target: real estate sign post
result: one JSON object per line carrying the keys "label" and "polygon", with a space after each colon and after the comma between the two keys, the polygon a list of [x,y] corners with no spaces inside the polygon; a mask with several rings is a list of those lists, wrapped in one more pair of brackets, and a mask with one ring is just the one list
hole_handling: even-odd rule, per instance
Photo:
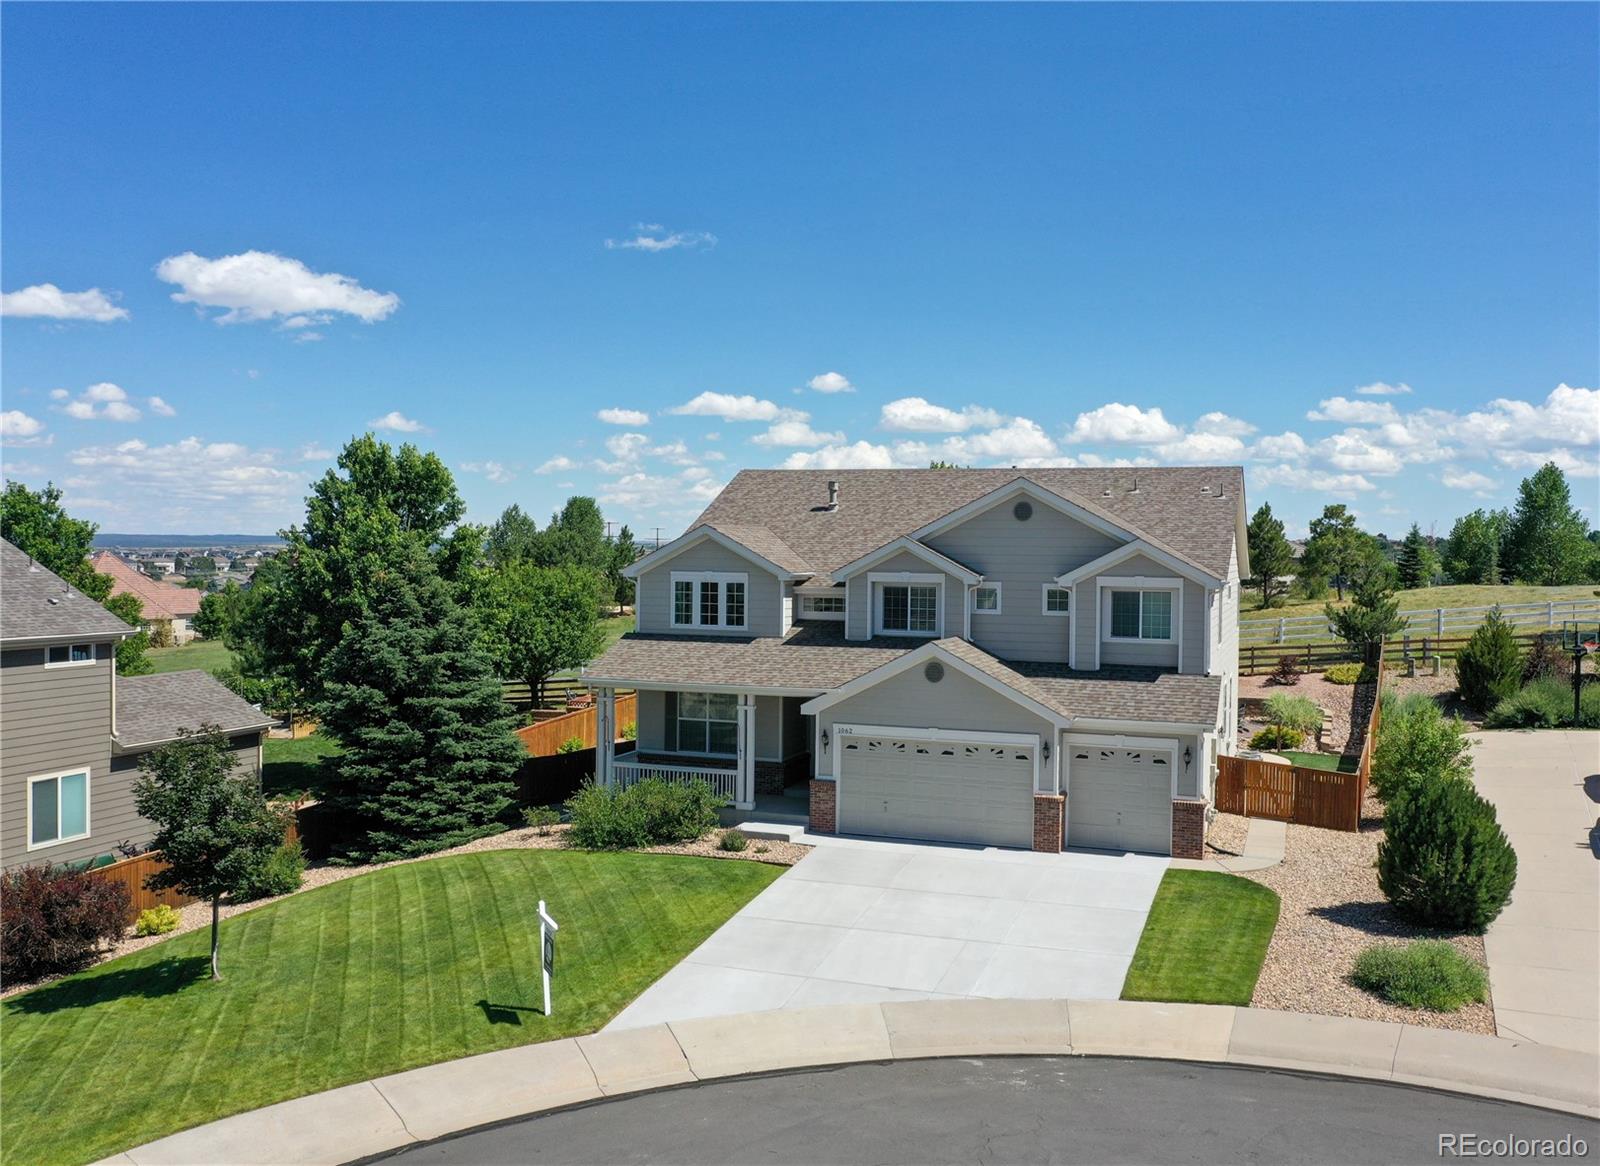
{"label": "real estate sign post", "polygon": [[547,911],[545,902],[541,899],[538,904],[538,912],[540,924],[540,939],[542,970],[543,1012],[547,1018],[551,1013],[551,978],[555,957],[555,934],[560,928]]}

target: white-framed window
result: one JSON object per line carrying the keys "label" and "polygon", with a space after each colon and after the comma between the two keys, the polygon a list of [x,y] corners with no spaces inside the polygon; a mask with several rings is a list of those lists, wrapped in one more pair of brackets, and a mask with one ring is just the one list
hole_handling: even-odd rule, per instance
{"label": "white-framed window", "polygon": [[1070,614],[1071,588],[1052,584],[1045,584],[1043,588],[1042,601],[1042,613],[1047,616],[1066,616]]}
{"label": "white-framed window", "polygon": [[1002,614],[1002,585],[998,583],[985,583],[972,588],[972,610],[974,614]]}
{"label": "white-framed window", "polygon": [[677,700],[677,747],[680,752],[732,757],[737,752],[737,731],[738,697],[732,694],[693,692],[679,692]]}
{"label": "white-framed window", "polygon": [[87,768],[32,778],[28,782],[28,849],[32,850],[86,837],[90,834],[89,801],[89,772]]}
{"label": "white-framed window", "polygon": [[1174,640],[1174,608],[1176,593],[1168,590],[1116,590],[1109,591],[1109,626],[1106,638],[1113,640],[1135,640],[1170,642]]}
{"label": "white-framed window", "polygon": [[93,664],[95,660],[95,646],[91,643],[51,645],[47,650],[46,667],[60,667]]}
{"label": "white-framed window", "polygon": [[869,575],[869,582],[874,592],[874,631],[878,634],[894,636],[938,636],[942,631],[943,575],[902,573],[894,575]]}
{"label": "white-framed window", "polygon": [[801,596],[801,614],[803,618],[844,620],[846,612],[846,597],[842,595],[810,596]]}
{"label": "white-framed window", "polygon": [[747,626],[748,576],[742,573],[712,572],[673,572],[671,576],[672,592],[672,624],[677,627],[712,627],[741,629]]}

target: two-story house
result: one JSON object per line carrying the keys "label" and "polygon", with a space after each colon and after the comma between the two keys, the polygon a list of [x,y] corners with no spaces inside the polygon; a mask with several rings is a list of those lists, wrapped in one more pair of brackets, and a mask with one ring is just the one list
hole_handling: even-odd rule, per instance
{"label": "two-story house", "polygon": [[132,791],[144,754],[190,730],[213,725],[228,735],[240,772],[260,773],[263,736],[272,721],[202,670],[119,678],[115,672],[115,647],[133,629],[8,542],[0,541],[0,866],[94,861],[114,854],[119,843],[147,844],[155,828],[135,812]]}
{"label": "two-story house", "polygon": [[102,550],[91,557],[91,566],[99,573],[110,576],[113,580],[112,595],[132,594],[140,601],[142,626],[155,643],[165,646],[183,645],[196,638],[192,623],[199,610],[203,592],[144,574],[112,551]]}
{"label": "two-story house", "polygon": [[[636,627],[583,672],[600,694],[598,780],[627,784],[649,774],[710,780],[743,810],[780,806],[772,795],[805,793],[811,830],[1057,850],[1069,846],[1200,856],[1217,752],[1232,752],[1236,732],[1238,607],[1241,575],[1248,575],[1242,471],[1236,467],[1126,469],[745,471],[738,474],[684,535],[624,569],[636,582]],[[612,750],[615,688],[638,690],[637,754],[618,758]]]}

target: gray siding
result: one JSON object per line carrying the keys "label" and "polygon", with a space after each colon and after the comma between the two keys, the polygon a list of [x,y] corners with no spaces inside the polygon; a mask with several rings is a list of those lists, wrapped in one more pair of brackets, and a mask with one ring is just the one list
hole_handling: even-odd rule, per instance
{"label": "gray siding", "polygon": [[1067,656],[1068,619],[1042,614],[1043,586],[1062,574],[1115,549],[1119,541],[1041,503],[1034,502],[1032,517],[1022,522],[1013,515],[1014,500],[1009,499],[928,540],[928,545],[984,575],[986,583],[1002,583],[1002,612],[997,615],[972,615],[971,638],[978,646],[1004,659],[1066,662]]}
{"label": "gray siding", "polygon": [[[1144,665],[1176,668],[1179,663],[1178,644],[1104,640],[1108,625],[1098,581],[1102,578],[1136,576],[1175,578],[1171,569],[1142,555],[1135,555],[1110,567],[1102,574],[1082,580],[1076,585],[1073,602],[1076,609],[1077,667],[1084,669],[1094,668],[1096,642],[1099,638],[1101,665]],[[1205,639],[1208,629],[1205,587],[1191,580],[1183,579],[1177,607],[1181,610],[1182,672],[1202,675],[1205,670]]]}
{"label": "gray siding", "polygon": [[[902,551],[876,565],[851,577],[847,582],[846,638],[856,640],[871,639],[876,603],[871,593],[869,577],[874,574],[904,572],[915,574],[938,574],[943,576],[943,636],[958,636],[963,634],[963,613],[966,602],[965,584],[962,579],[945,573],[929,562],[909,552]],[[936,633],[922,638],[938,638]]]}
{"label": "gray siding", "polygon": [[819,777],[833,776],[833,750],[837,745],[831,730],[835,723],[1026,733],[1038,733],[1042,742],[1050,740],[1055,727],[988,687],[947,666],[940,682],[930,684],[920,667],[912,667],[822,711],[815,720],[831,733],[829,750],[813,759],[813,772]]}
{"label": "gray siding", "polygon": [[[783,635],[781,583],[777,576],[714,542],[706,541],[688,549],[641,575],[636,582],[636,603],[638,631],[652,633],[681,631],[691,635],[778,636]],[[748,574],[747,603],[747,627],[742,629],[678,628],[672,624],[672,573],[694,571],[734,572]]]}

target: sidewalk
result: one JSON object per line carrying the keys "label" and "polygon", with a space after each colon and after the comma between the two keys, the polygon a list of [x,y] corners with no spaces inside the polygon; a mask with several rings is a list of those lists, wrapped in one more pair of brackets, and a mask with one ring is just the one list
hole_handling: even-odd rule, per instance
{"label": "sidewalk", "polygon": [[654,1089],[745,1075],[851,1063],[915,1058],[1069,1054],[1187,1060],[1267,1067],[1422,1086],[1600,1117],[1600,1058],[1571,1050],[1477,1035],[1360,1020],[1220,1006],[1065,1000],[959,1000],[847,1005],[709,1018],[553,1041],[438,1064],[273,1105],[191,1129],[103,1160],[120,1166],[317,1164],[346,1162],[507,1119]]}

